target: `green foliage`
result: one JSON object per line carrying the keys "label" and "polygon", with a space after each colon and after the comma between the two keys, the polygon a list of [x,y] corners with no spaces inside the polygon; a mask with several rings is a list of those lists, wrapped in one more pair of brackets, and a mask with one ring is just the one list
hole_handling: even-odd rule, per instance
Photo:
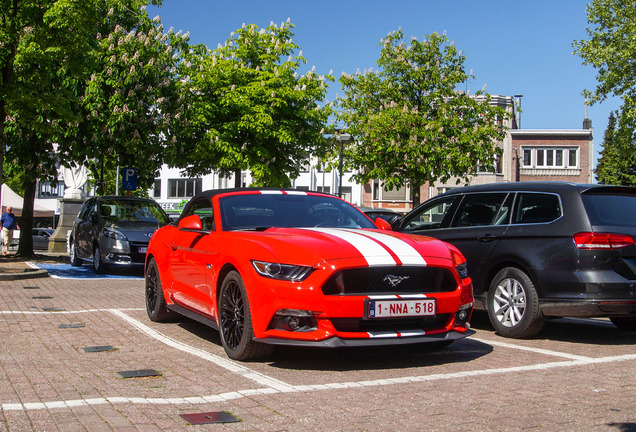
{"label": "green foliage", "polygon": [[588,40],[574,41],[575,53],[583,59],[583,64],[593,66],[597,71],[597,85],[594,91],[587,90],[583,92],[590,104],[604,101],[609,95],[622,98],[622,106],[616,113],[612,113],[604,138],[603,149],[596,170],[598,182],[609,184],[636,185],[636,140],[634,126],[636,119],[636,75],[634,71],[634,59],[636,59],[636,5],[633,1],[617,0],[594,0],[587,6],[588,23],[591,25],[587,28]]}
{"label": "green foliage", "polygon": [[[587,90],[584,94],[589,98],[590,103],[600,102],[610,95],[622,97],[624,103],[628,103],[630,107],[636,107],[636,76],[633,64],[636,54],[636,3],[630,0],[594,0],[587,7],[588,21],[590,25],[587,30],[588,40],[574,41],[575,53],[583,59],[583,64],[593,66],[598,72],[596,89],[592,92]],[[636,117],[633,109],[628,113],[632,118]]]}
{"label": "green foliage", "polygon": [[326,121],[332,109],[328,106],[318,106],[324,98],[330,76],[319,76],[313,69],[302,76],[297,73],[300,65],[305,63],[302,53],[294,54],[299,47],[292,41],[294,25],[288,22],[279,26],[271,23],[269,27],[260,29],[254,25],[245,25],[232,34],[225,44],[211,51],[204,46],[195,47],[180,65],[182,75],[185,79],[184,114],[180,123],[175,127],[171,149],[173,165],[184,167],[190,176],[204,175],[216,170],[222,175],[229,176],[239,170],[250,170],[255,185],[290,186],[290,178],[298,177],[300,164],[309,154],[322,152],[327,143],[323,136]]}
{"label": "green foliage", "polygon": [[[117,166],[135,166],[139,175],[139,188],[145,190],[151,186],[164,160],[165,139],[170,137],[173,123],[178,122],[183,108],[181,104],[181,81],[176,69],[183,52],[188,50],[188,36],[170,30],[164,33],[160,18],[150,19],[144,10],[118,9],[114,7],[104,13],[108,18],[96,35],[96,47],[90,52],[91,66],[79,79],[71,83],[83,93],[77,108],[79,117],[77,121],[68,125],[67,134],[60,147],[66,159],[82,157],[96,180],[99,194],[107,192],[104,175],[114,178]],[[120,22],[128,22],[128,28],[121,26]]]}
{"label": "green foliage", "polygon": [[381,71],[367,71],[353,75],[343,74],[340,80],[346,95],[338,101],[342,108],[341,117],[347,131],[355,137],[355,142],[344,146],[343,151],[347,167],[359,170],[353,179],[363,183],[373,179],[383,180],[386,189],[395,189],[408,185],[413,189],[416,203],[419,198],[419,187],[428,181],[447,180],[452,176],[466,177],[477,172],[478,166],[494,166],[499,152],[494,144],[506,136],[501,122],[508,116],[504,110],[488,104],[489,95],[481,91],[474,96],[456,90],[458,85],[473,77],[465,72],[465,58],[445,35],[433,34],[420,41],[414,38],[407,44],[400,30],[388,35],[381,43],[381,53],[377,63]]}
{"label": "green foliage", "polygon": [[616,115],[613,111],[609,118],[609,123],[604,135],[603,148],[595,172],[599,183],[606,184],[629,186],[636,186],[636,150],[635,127],[629,116],[622,112],[617,122]]}
{"label": "green foliage", "polygon": [[36,180],[57,180],[57,165],[71,166],[85,163],[95,152],[90,141],[79,142],[76,138],[88,130],[83,121],[86,117],[83,108],[90,98],[85,99],[85,92],[91,73],[101,66],[95,53],[102,47],[98,34],[108,34],[118,27],[134,26],[144,22],[143,7],[149,3],[160,5],[160,0],[18,0],[0,2],[0,99],[0,160],[7,159],[9,165],[24,172],[25,200],[23,217],[24,237],[20,242],[20,255],[32,254],[30,228]]}

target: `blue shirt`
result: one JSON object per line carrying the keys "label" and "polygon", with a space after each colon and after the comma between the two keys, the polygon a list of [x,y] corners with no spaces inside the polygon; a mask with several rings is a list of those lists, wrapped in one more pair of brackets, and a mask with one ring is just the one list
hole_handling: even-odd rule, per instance
{"label": "blue shirt", "polygon": [[12,213],[3,213],[0,219],[3,228],[6,228],[10,230],[16,229],[16,216]]}

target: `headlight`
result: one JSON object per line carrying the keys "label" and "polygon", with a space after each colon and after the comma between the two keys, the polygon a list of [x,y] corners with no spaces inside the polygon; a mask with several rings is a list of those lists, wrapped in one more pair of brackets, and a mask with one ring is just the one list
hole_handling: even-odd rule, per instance
{"label": "headlight", "polygon": [[265,262],[259,261],[251,261],[257,273],[264,277],[280,280],[293,281],[301,281],[307,278],[313,271],[312,267]]}
{"label": "headlight", "polygon": [[104,228],[103,231],[103,235],[108,238],[115,240],[122,240],[127,241],[127,237],[117,230],[109,228]]}

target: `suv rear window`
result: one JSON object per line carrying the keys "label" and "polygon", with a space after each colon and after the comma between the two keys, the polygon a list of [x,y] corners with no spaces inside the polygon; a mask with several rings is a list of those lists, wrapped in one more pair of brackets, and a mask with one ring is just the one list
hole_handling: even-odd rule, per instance
{"label": "suv rear window", "polygon": [[623,194],[582,194],[582,200],[590,221],[592,225],[633,226],[636,216],[636,196]]}

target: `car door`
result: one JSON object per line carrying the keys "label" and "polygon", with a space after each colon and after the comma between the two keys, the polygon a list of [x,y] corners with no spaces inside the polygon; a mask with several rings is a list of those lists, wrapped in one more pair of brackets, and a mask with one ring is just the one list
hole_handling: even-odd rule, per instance
{"label": "car door", "polygon": [[489,193],[481,193],[459,194],[431,200],[420,206],[418,214],[409,214],[400,226],[401,231],[434,237],[448,242],[456,246],[467,259],[468,269],[469,274],[473,280],[475,295],[483,292],[483,280],[488,270],[485,265],[491,253],[507,230],[509,224],[513,195],[506,192],[493,192]]}
{"label": "car door", "polygon": [[195,215],[200,218],[202,225],[202,230],[193,230],[178,228],[179,232],[175,235],[171,246],[172,252],[169,260],[174,282],[177,286],[175,290],[175,299],[179,302],[202,313],[212,317],[214,312],[213,291],[209,282],[210,277],[205,275],[212,270],[213,263],[218,255],[216,251],[214,215],[212,205],[209,198],[202,198],[186,209],[180,220],[186,217]]}
{"label": "car door", "polygon": [[77,222],[77,226],[75,236],[75,240],[77,248],[77,253],[80,258],[87,259],[92,259],[92,250],[96,219],[97,217],[97,202],[95,200],[85,214]]}

